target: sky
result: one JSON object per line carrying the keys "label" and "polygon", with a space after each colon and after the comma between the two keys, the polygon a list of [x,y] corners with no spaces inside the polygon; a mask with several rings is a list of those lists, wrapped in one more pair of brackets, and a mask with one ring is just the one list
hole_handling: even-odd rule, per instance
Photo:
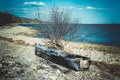
{"label": "sky", "polygon": [[120,0],[0,0],[0,11],[10,13],[17,16],[28,18],[34,18],[38,17],[36,16],[36,12],[39,8],[39,12],[43,15],[44,19],[45,17],[50,15],[49,13],[51,9],[51,8],[53,5],[57,5],[59,8],[59,10],[67,10],[72,12],[72,16],[70,16],[74,19],[76,17],[80,18],[80,23],[85,24],[120,24]]}

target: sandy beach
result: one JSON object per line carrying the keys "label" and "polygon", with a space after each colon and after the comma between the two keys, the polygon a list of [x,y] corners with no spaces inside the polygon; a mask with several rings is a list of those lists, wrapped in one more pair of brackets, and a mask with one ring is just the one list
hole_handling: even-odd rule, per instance
{"label": "sandy beach", "polygon": [[72,54],[76,54],[78,55],[90,57],[91,61],[92,59],[92,64],[89,71],[82,71],[76,72],[71,70],[69,71],[65,68],[50,62],[39,57],[35,56],[34,49],[34,44],[37,43],[44,45],[46,44],[48,40],[46,39],[41,38],[37,38],[36,36],[38,33],[37,31],[31,28],[20,26],[15,26],[15,27],[0,29],[0,56],[0,76],[1,80],[45,80],[120,80],[120,47],[107,46],[103,45],[94,44],[88,43],[69,42],[65,47],[64,51],[68,52]]}

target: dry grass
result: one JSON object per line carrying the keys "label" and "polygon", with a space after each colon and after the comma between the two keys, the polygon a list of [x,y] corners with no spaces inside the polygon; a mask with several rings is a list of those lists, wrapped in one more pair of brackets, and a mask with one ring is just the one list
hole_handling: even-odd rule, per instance
{"label": "dry grass", "polygon": [[[108,72],[114,75],[120,76],[120,62],[119,64],[120,59],[119,56],[120,58],[120,47],[116,47],[101,45],[86,43],[70,42],[66,45],[65,50],[67,52],[73,53],[76,50],[82,50],[79,53],[79,55],[84,54],[90,55],[88,56],[93,60],[95,61],[92,61],[92,65],[95,65],[103,71]],[[24,45],[24,47],[28,48],[28,46],[34,46],[34,43],[39,43],[44,46],[47,41],[47,39],[42,39],[28,36],[27,34],[32,33],[31,30],[28,29],[23,27],[15,27],[13,28],[0,30],[0,39],[5,41],[21,45]],[[111,63],[113,62],[117,59],[115,58],[118,58],[118,62],[117,60],[116,63]],[[107,57],[108,61],[105,60]],[[22,46],[20,49],[21,51]],[[26,48],[25,52],[27,50]],[[29,49],[28,52],[30,52]],[[115,59],[112,59],[113,58]]]}
{"label": "dry grass", "polygon": [[10,42],[14,42],[12,38],[8,38],[0,36],[0,39],[3,40]]}
{"label": "dry grass", "polygon": [[120,47],[106,46],[108,45],[96,44],[86,43],[82,43],[78,42],[80,43],[75,42],[71,42],[66,46],[72,46],[73,48],[80,49],[88,50],[95,51],[100,51],[105,53],[114,54],[120,54]]}
{"label": "dry grass", "polygon": [[35,46],[33,45],[30,44],[25,42],[26,41],[20,40],[13,40],[12,38],[8,38],[0,36],[0,40],[2,40],[15,43],[16,44],[28,46]]}
{"label": "dry grass", "polygon": [[95,65],[103,71],[108,72],[114,75],[116,75],[120,77],[120,64],[116,63],[110,64],[104,63],[104,62],[92,61],[92,65]]}

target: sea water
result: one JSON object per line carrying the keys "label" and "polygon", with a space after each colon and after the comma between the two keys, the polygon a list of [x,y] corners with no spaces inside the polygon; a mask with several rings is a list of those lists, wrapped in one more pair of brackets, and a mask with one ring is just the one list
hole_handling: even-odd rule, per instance
{"label": "sea water", "polygon": [[[73,41],[80,42],[87,42],[101,44],[116,46],[120,46],[120,24],[79,24],[79,30],[75,33],[77,33],[81,36],[79,38],[78,36],[75,40],[74,38]],[[37,29],[39,26],[40,28],[39,24],[20,24],[20,26],[24,26],[31,27],[35,29]],[[39,35],[36,37],[40,37],[40,35]]]}

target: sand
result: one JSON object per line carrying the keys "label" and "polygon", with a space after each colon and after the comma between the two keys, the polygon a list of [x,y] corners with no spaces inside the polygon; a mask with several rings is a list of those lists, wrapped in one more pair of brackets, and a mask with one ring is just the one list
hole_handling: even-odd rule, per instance
{"label": "sand", "polygon": [[[49,67],[50,69],[49,73],[47,73],[50,77],[50,73],[51,75],[53,70],[53,74],[54,73],[58,73],[57,74],[56,76],[60,78],[59,80],[63,77],[63,80],[64,80],[67,78],[69,80],[78,80],[83,79],[84,76],[85,80],[89,80],[89,78],[97,80],[100,80],[99,77],[104,80],[109,79],[109,80],[116,79],[114,80],[119,80],[120,74],[119,72],[120,68],[120,49],[119,47],[115,47],[102,45],[87,43],[69,42],[65,47],[64,51],[68,52],[72,54],[76,54],[89,57],[92,61],[92,66],[90,70],[84,73],[85,75],[81,75],[84,74],[81,72],[75,73],[77,72],[73,72],[69,74],[65,74],[63,75],[62,71],[58,69],[54,71],[54,67],[52,70],[51,67],[49,65],[45,64],[43,65]],[[8,29],[1,29],[0,32],[0,47],[1,45],[0,52],[1,50],[0,54],[4,56],[5,55],[6,55],[5,53],[10,56],[11,54],[13,57],[17,57],[18,58],[13,60],[20,62],[25,65],[27,63],[29,67],[25,68],[29,73],[30,71],[30,70],[35,74],[33,78],[34,79],[36,80],[39,79],[39,78],[43,71],[45,74],[42,76],[45,76],[46,75],[46,70],[39,72],[37,69],[38,72],[33,71],[36,70],[36,66],[41,66],[39,67],[43,66],[39,64],[39,59],[45,63],[47,62],[45,60],[41,60],[41,58],[36,57],[34,54],[34,44],[37,43],[41,44],[42,45],[46,45],[47,41],[48,41],[47,39],[37,38],[36,35],[38,34],[37,31],[31,28],[20,26],[16,26]],[[105,77],[105,75],[109,76],[109,78]],[[74,78],[76,79],[72,79],[72,77]],[[0,58],[3,59],[3,58],[4,57]],[[8,58],[6,57],[5,57],[6,59]],[[116,69],[113,68],[117,67],[116,68]],[[88,78],[85,77],[88,76]],[[21,79],[23,78],[21,77],[20,77]],[[28,79],[31,80],[33,80],[32,79]],[[91,75],[92,77],[89,76]],[[68,77],[71,76],[70,78]],[[94,78],[97,77],[99,78]],[[46,80],[48,79],[43,79]],[[37,75],[38,73],[39,75]],[[104,73],[104,77],[103,75]],[[23,80],[25,80],[24,78]],[[50,80],[52,80],[51,78]],[[111,66],[113,67],[110,67]],[[100,75],[97,75],[98,74]],[[82,76],[79,76],[80,75]],[[25,77],[26,79],[26,76]],[[35,78],[36,77],[38,78]],[[78,78],[75,78],[76,77]]]}

